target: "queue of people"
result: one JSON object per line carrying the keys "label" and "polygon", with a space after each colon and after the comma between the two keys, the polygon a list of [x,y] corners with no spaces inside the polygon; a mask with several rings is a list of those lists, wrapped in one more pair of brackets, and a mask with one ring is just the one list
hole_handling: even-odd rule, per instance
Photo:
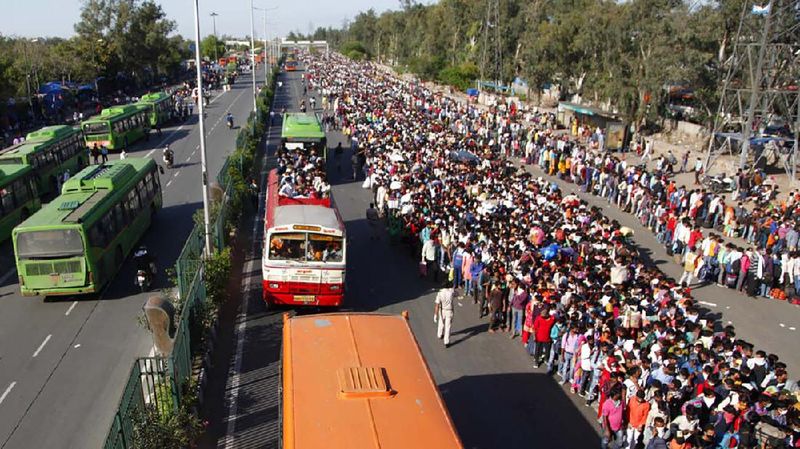
{"label": "queue of people", "polygon": [[[698,236],[693,227],[698,217],[717,216],[724,223],[726,206],[711,208],[712,195],[670,187],[670,181],[606,154],[599,139],[579,145],[553,132],[553,115],[532,113],[501,104],[487,110],[440,95],[416,83],[399,80],[369,63],[358,63],[334,54],[304,56],[309,88],[323,93],[330,124],[351,138],[353,152],[364,158],[358,165],[374,195],[374,205],[386,222],[390,234],[405,242],[424,275],[453,289],[453,294],[472,299],[480,316],[487,319],[490,332],[503,332],[526,347],[536,368],[542,367],[591,405],[597,404],[603,447],[662,448],[800,447],[799,389],[779,357],[761,350],[737,336],[735,329],[706,318],[691,295],[692,276],[677,282],[640,258],[628,239],[632,232],[576,196],[563,193],[557,185],[516,166],[508,158],[521,155],[551,173],[647,218],[646,224],[663,233],[663,241],[690,256],[692,273],[698,258],[709,264],[720,254],[707,249],[718,237]],[[436,320],[444,318],[442,304],[450,302],[450,290],[437,296]],[[675,241],[685,242],[686,249],[674,247]]]}

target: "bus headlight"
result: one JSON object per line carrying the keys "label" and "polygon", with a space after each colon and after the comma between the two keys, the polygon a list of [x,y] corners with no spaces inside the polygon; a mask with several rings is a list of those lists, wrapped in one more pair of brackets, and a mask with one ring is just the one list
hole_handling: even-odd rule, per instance
{"label": "bus headlight", "polygon": [[277,283],[270,283],[269,286],[270,289],[275,289],[279,288],[279,284]]}
{"label": "bus headlight", "polygon": [[331,291],[339,291],[340,289],[340,285],[332,285],[329,287]]}

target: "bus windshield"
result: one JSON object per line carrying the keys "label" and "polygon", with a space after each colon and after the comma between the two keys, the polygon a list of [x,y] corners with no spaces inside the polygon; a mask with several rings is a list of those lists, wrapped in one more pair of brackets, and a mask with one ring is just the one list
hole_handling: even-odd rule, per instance
{"label": "bus windshield", "polygon": [[56,230],[30,231],[19,233],[16,238],[17,242],[17,254],[20,259],[47,258],[77,256],[84,254],[84,247],[80,232],[76,229],[58,229]]}
{"label": "bus windshield", "polygon": [[343,262],[343,237],[314,233],[288,232],[286,233],[275,233],[271,235],[270,240],[269,259],[277,261],[322,262]]}
{"label": "bus windshield", "polygon": [[93,123],[85,123],[83,126],[83,130],[85,134],[104,134],[109,133],[110,130],[107,122],[95,122]]}
{"label": "bus windshield", "polygon": [[0,165],[19,165],[24,164],[27,162],[21,157],[7,157],[5,158],[0,158]]}

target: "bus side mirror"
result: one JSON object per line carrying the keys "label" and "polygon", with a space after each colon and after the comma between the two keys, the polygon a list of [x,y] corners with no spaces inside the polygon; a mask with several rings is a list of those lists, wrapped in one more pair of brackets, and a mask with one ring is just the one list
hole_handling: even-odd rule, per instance
{"label": "bus side mirror", "polygon": [[175,322],[175,309],[171,302],[159,295],[149,297],[143,308],[143,309],[148,326],[152,333],[154,345],[156,352],[162,356],[167,356],[172,352],[174,344]]}

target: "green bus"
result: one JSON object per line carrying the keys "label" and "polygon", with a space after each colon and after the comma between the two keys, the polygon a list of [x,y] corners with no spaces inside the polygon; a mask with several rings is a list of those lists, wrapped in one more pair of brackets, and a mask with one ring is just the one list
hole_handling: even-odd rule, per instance
{"label": "green bus", "polygon": [[17,165],[22,164],[32,166],[36,177],[39,195],[46,197],[57,194],[58,179],[67,170],[73,175],[89,163],[89,156],[85,149],[84,142],[79,129],[64,125],[44,127],[28,134],[24,142],[0,151],[0,165]]}
{"label": "green bus", "polygon": [[87,294],[97,292],[111,280],[150,225],[156,212],[162,205],[162,197],[157,166],[151,158],[127,158],[87,167],[67,181],[62,188],[62,194],[15,228],[12,233],[13,243],[21,294],[25,296],[49,296]]}
{"label": "green bus", "polygon": [[150,107],[139,104],[110,107],[103,110],[101,114],[81,123],[86,145],[90,149],[96,145],[100,147],[104,146],[110,150],[114,150],[126,148],[140,139],[147,136],[150,129],[150,123],[148,115]]}
{"label": "green bus", "polygon": [[284,113],[281,135],[281,144],[282,148],[291,149],[297,149],[316,150],[319,155],[326,159],[326,137],[325,132],[319,120],[315,115],[303,113]]}
{"label": "green bus", "polygon": [[14,165],[2,164],[0,168],[0,242],[5,241],[11,234],[14,227],[41,208],[41,204],[37,190],[34,169],[29,165],[22,164]]}
{"label": "green bus", "polygon": [[174,110],[174,101],[172,97],[164,92],[158,92],[147,94],[142,96],[137,104],[147,106],[149,109],[149,125],[152,127],[156,127],[169,121],[173,118]]}

